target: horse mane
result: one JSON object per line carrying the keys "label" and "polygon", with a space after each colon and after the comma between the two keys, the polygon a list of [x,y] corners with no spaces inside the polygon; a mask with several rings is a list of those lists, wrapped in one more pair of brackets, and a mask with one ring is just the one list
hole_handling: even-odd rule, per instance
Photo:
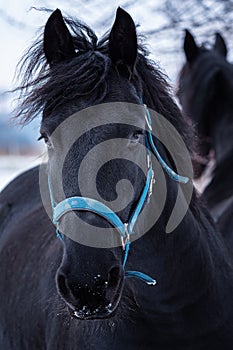
{"label": "horse mane", "polygon": [[[51,110],[76,99],[85,96],[86,102],[89,99],[90,104],[96,104],[100,103],[108,91],[107,80],[112,64],[109,54],[108,45],[110,32],[108,32],[98,40],[94,31],[88,26],[76,18],[70,17],[63,17],[66,24],[72,36],[77,56],[68,61],[64,61],[50,69],[45,57],[43,49],[43,33],[41,33],[22,58],[17,66],[18,72],[18,78],[21,78],[21,83],[14,91],[19,92],[19,104],[16,110],[15,119],[18,119],[23,126],[29,123],[35,118],[43,113],[45,108]],[[195,151],[195,143],[194,130],[187,122],[181,113],[176,103],[172,98],[171,89],[167,81],[167,76],[159,70],[158,64],[152,60],[148,58],[149,52],[145,44],[142,36],[138,36],[139,40],[138,47],[138,53],[134,71],[131,79],[137,84],[139,84],[143,94],[143,102],[150,108],[167,118],[174,126],[181,136],[185,143],[192,157]],[[192,199],[190,204],[193,209],[193,213],[199,217],[199,208],[197,205],[198,200],[194,190]],[[180,159],[180,164],[183,165],[183,159]]]}
{"label": "horse mane", "polygon": [[17,66],[17,76],[21,81],[20,85],[14,90],[20,94],[19,99],[20,103],[16,111],[16,116],[23,125],[30,122],[44,110],[45,105],[49,105],[49,110],[59,106],[67,99],[70,101],[80,96],[87,96],[91,94],[93,100],[97,98],[96,93],[104,95],[106,86],[104,81],[109,69],[110,61],[106,54],[107,47],[106,36],[99,41],[94,32],[86,25],[80,21],[71,18],[64,18],[73,37],[73,41],[77,56],[70,61],[66,61],[59,64],[50,69],[45,57],[43,47],[43,32],[38,36],[33,44],[24,55]]}
{"label": "horse mane", "polygon": [[[56,65],[50,69],[45,57],[43,50],[43,34],[41,33],[34,43],[24,55],[18,65],[18,76],[21,80],[20,84],[15,90],[19,95],[19,105],[17,109],[15,118],[19,119],[23,125],[28,123],[43,112],[44,108],[51,110],[60,106],[65,103],[84,96],[86,100],[93,104],[99,104],[108,91],[107,78],[112,65],[108,50],[109,32],[108,32],[98,40],[97,36],[91,28],[82,22],[72,17],[66,17],[64,19],[72,35],[77,56],[72,59]],[[138,54],[134,72],[131,78],[135,84],[139,83],[143,92],[143,102],[149,107],[166,117],[175,127],[181,135],[190,151],[192,151],[192,146],[189,141],[192,140],[192,131],[181,114],[179,109],[171,96],[171,91],[170,87],[166,81],[166,77],[158,68],[157,64],[148,58],[149,52],[144,44],[141,36],[139,35]]]}

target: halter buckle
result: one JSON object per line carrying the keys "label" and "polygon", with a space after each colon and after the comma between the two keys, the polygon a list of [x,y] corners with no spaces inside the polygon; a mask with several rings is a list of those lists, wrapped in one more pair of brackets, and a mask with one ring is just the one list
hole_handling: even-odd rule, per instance
{"label": "halter buckle", "polygon": [[151,163],[151,156],[148,152],[147,154],[147,168],[150,169]]}
{"label": "halter buckle", "polygon": [[145,105],[146,110],[145,117],[145,118],[149,131],[152,132],[152,126],[150,122],[149,121],[147,113],[147,106]]}
{"label": "halter buckle", "polygon": [[150,182],[148,194],[147,203],[149,203],[151,195],[152,195],[153,190],[153,186],[155,182],[154,173],[153,169],[152,172],[152,176]]}
{"label": "halter buckle", "polygon": [[121,241],[123,250],[125,250],[126,245],[129,241],[130,243],[130,235],[128,229],[128,223],[124,223],[126,237],[121,236]]}

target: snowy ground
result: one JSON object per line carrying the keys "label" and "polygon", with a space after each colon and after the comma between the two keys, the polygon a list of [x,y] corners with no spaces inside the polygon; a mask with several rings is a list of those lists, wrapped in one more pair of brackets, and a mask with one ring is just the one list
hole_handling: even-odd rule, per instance
{"label": "snowy ground", "polygon": [[[17,176],[23,172],[37,165],[41,164],[42,160],[42,156],[16,156],[10,155],[12,156],[0,156],[0,191],[10,182]],[[208,170],[203,177],[198,179],[194,184],[199,193],[202,193],[210,181],[211,179],[211,172],[213,169],[212,163],[208,168]]]}
{"label": "snowy ground", "polygon": [[12,156],[0,156],[0,191],[11,181],[17,176],[21,173],[41,163],[41,157],[37,155],[33,156],[16,156],[10,155]]}

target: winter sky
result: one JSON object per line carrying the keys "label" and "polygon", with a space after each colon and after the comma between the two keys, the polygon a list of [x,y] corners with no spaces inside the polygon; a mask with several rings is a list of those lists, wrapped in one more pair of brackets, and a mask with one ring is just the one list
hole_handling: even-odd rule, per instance
{"label": "winter sky", "polygon": [[[0,62],[1,71],[0,78],[0,89],[7,89],[12,87],[12,82],[16,65],[23,52],[30,44],[35,36],[35,34],[39,27],[44,25],[48,17],[48,13],[36,11],[32,7],[40,8],[44,7],[52,9],[60,8],[64,13],[76,16],[88,24],[100,35],[110,28],[114,20],[115,12],[118,6],[121,6],[131,14],[136,23],[140,24],[139,32],[143,32],[154,29],[164,21],[163,16],[159,14],[157,15],[152,11],[157,3],[160,6],[161,0],[130,1],[102,0],[71,1],[53,0],[44,1],[32,0],[0,0],[0,33],[1,31],[0,42],[1,49]],[[148,38],[149,49],[153,54],[153,58],[155,58],[166,71],[172,80],[175,81],[175,76],[181,64],[173,65],[162,57],[155,38]],[[182,42],[177,42],[177,45],[182,46]],[[179,62],[182,62],[179,56]]]}

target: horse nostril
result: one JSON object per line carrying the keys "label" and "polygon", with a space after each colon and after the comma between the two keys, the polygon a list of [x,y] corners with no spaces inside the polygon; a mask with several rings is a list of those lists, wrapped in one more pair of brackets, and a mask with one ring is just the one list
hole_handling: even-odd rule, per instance
{"label": "horse nostril", "polygon": [[108,274],[108,287],[116,287],[118,285],[120,278],[120,268],[117,266],[116,266],[112,268],[111,269]]}
{"label": "horse nostril", "polygon": [[60,274],[58,274],[57,277],[57,283],[58,289],[61,295],[64,297],[68,296],[69,292],[69,287],[67,283],[66,277],[64,275]]}
{"label": "horse nostril", "polygon": [[105,278],[100,274],[93,278],[88,278],[87,275],[83,281],[80,277],[79,280],[73,276],[60,271],[57,274],[56,279],[58,292],[62,298],[73,312],[75,310],[75,316],[79,318],[92,317],[98,317],[101,315],[109,314],[111,306],[116,304],[116,300],[120,297],[120,288],[123,275],[122,269],[118,266],[114,265],[105,275]]}

